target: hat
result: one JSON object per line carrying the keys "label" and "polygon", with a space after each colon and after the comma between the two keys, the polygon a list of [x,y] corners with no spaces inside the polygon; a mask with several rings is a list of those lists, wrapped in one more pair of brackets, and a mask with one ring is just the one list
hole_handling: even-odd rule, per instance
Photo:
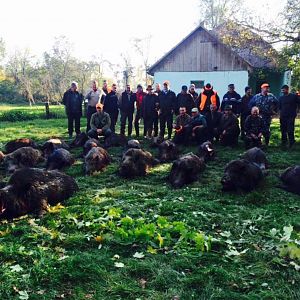
{"label": "hat", "polygon": [[75,86],[78,87],[78,83],[75,81],[74,80],[71,84],[71,86]]}
{"label": "hat", "polygon": [[146,90],[153,90],[153,89],[152,85],[148,85]]}
{"label": "hat", "polygon": [[103,104],[101,103],[97,103],[96,106],[96,108],[103,108]]}
{"label": "hat", "polygon": [[190,84],[190,89],[193,88],[195,89],[195,84]]}
{"label": "hat", "polygon": [[186,85],[183,85],[182,88],[182,90],[187,90],[188,89]]}
{"label": "hat", "polygon": [[211,90],[212,88],[211,84],[209,83],[207,83],[204,88],[206,90]]}
{"label": "hat", "polygon": [[232,110],[232,105],[227,104],[224,109],[225,110]]}
{"label": "hat", "polygon": [[227,86],[230,88],[234,88],[235,87],[234,84],[232,84],[232,83]]}
{"label": "hat", "polygon": [[143,85],[139,84],[138,83],[137,88],[142,88],[142,86]]}
{"label": "hat", "polygon": [[261,88],[270,87],[268,83],[263,83],[261,86]]}
{"label": "hat", "polygon": [[198,112],[198,108],[194,107],[195,108],[192,108],[191,112],[194,113],[194,112]]}
{"label": "hat", "polygon": [[288,91],[289,87],[288,85],[284,85],[280,88],[283,89],[287,89]]}
{"label": "hat", "polygon": [[245,92],[246,92],[250,89],[252,88],[248,86],[245,87]]}
{"label": "hat", "polygon": [[169,85],[171,83],[167,80],[166,79],[163,83],[163,85]]}

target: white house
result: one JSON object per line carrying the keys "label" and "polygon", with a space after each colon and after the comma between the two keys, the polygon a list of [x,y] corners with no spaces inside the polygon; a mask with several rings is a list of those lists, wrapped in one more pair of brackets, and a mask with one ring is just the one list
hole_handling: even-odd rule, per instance
{"label": "white house", "polygon": [[[247,48],[247,44],[241,49],[230,47],[222,41],[222,36],[226,27],[225,24],[213,31],[208,31],[204,27],[199,26],[154,64],[149,68],[148,73],[154,77],[154,83],[161,83],[165,80],[170,81],[171,89],[178,93],[181,89],[181,85],[189,85],[194,82],[199,93],[202,87],[207,83],[211,83],[222,99],[227,90],[228,83],[235,83],[236,91],[242,95],[246,86],[251,86],[254,92],[259,92],[261,83],[267,82],[271,85],[271,89],[274,94],[279,95],[281,84],[289,84],[290,79],[289,72],[282,72],[277,69],[276,60],[270,56],[270,50],[276,55],[276,51],[269,44],[260,38],[254,42],[256,49],[260,49],[262,54],[258,55],[251,47]],[[236,31],[232,38],[241,39]],[[227,29],[226,34],[229,34]]]}

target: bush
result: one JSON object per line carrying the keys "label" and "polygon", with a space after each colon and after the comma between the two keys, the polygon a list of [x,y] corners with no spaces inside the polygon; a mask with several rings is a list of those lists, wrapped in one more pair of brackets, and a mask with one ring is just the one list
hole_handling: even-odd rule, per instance
{"label": "bush", "polygon": [[[46,115],[45,111],[42,106],[41,108],[25,109],[24,110],[18,109],[6,110],[2,112],[0,110],[0,121],[7,122],[28,121],[36,119],[46,119]],[[65,118],[65,114],[64,110],[60,107],[54,107],[56,108],[51,107],[50,110],[49,118],[54,119]]]}

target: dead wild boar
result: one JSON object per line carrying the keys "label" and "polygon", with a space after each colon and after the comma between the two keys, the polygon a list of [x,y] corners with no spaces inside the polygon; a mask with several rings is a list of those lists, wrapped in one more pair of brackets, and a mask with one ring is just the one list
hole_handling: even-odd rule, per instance
{"label": "dead wild boar", "polygon": [[8,142],[5,146],[5,153],[8,154],[13,152],[18,149],[23,147],[27,147],[38,148],[38,146],[32,139],[26,138],[19,138],[21,139],[16,139]]}
{"label": "dead wild boar", "polygon": [[131,148],[133,149],[128,149],[123,155],[119,168],[119,175],[125,178],[131,178],[141,176],[145,176],[150,168],[158,162],[155,160],[150,152],[139,149],[135,149]]}
{"label": "dead wild boar", "polygon": [[75,139],[70,143],[70,147],[74,148],[77,147],[83,147],[86,142],[89,138],[85,132],[81,132],[80,134],[76,135]]}
{"label": "dead wild boar", "polygon": [[75,160],[73,156],[68,150],[61,148],[59,149],[57,149],[48,157],[46,165],[46,169],[49,170],[62,170],[69,167],[74,164]]}
{"label": "dead wild boar", "polygon": [[198,177],[201,172],[205,169],[205,166],[204,159],[199,158],[199,157],[192,153],[183,156],[174,161],[170,173],[168,177],[168,180],[172,187],[176,188],[180,188],[187,184],[191,183],[198,180]]}
{"label": "dead wild boar", "polygon": [[266,155],[264,151],[257,147],[255,147],[248,150],[241,155],[241,158],[249,161],[255,164],[256,164],[263,170],[267,169],[269,165]]}
{"label": "dead wild boar", "polygon": [[43,161],[43,159],[40,151],[31,147],[23,147],[18,149],[11,153],[4,156],[3,164],[5,169],[8,174],[12,174],[13,173],[18,169],[26,167],[35,167],[38,163]]}
{"label": "dead wild boar", "polygon": [[78,190],[78,186],[75,180],[71,177],[57,171],[47,171],[35,168],[23,168],[16,171],[10,178],[6,187],[0,189],[0,218],[15,218],[30,213],[35,213],[42,216],[47,210],[47,204],[54,205],[70,197]]}
{"label": "dead wild boar", "polygon": [[170,162],[175,160],[178,158],[179,152],[178,148],[176,144],[170,140],[166,140],[158,144],[158,152],[159,150],[158,157],[159,161],[163,163],[168,162]]}
{"label": "dead wild boar", "polygon": [[87,155],[90,150],[94,147],[99,147],[100,145],[99,141],[96,139],[90,139],[86,141],[83,147],[83,156]]}
{"label": "dead wild boar", "polygon": [[225,168],[224,175],[221,180],[222,188],[223,191],[236,191],[240,190],[245,192],[249,192],[256,188],[262,181],[264,177],[263,173],[260,167],[257,165],[244,159],[238,159],[229,162]]}
{"label": "dead wild boar", "polygon": [[94,172],[101,171],[110,163],[110,157],[107,151],[104,149],[100,147],[94,147],[92,148],[91,148],[87,155],[85,157],[84,168],[86,176],[87,175],[92,175]]}
{"label": "dead wild boar", "polygon": [[294,165],[296,166],[292,166],[283,171],[283,172],[279,177],[283,184],[279,187],[287,191],[295,194],[300,195],[300,165]]}
{"label": "dead wild boar", "polygon": [[70,149],[69,145],[64,141],[58,138],[52,138],[47,141],[41,146],[41,150],[45,158],[46,158],[52,154],[56,149],[58,149],[62,148],[68,150]]}
{"label": "dead wild boar", "polygon": [[211,142],[208,141],[201,144],[198,149],[197,156],[199,157],[203,157],[203,158],[205,162],[210,161],[214,159],[216,154],[213,146]]}

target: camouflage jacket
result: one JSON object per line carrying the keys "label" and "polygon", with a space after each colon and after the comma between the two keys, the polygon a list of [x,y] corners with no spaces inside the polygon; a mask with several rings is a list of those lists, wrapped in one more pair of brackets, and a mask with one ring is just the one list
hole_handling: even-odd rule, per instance
{"label": "camouflage jacket", "polygon": [[265,96],[260,93],[261,94],[256,94],[251,100],[249,103],[249,107],[251,108],[255,106],[257,106],[259,109],[261,115],[264,116],[271,116],[276,113],[276,112],[278,108],[278,101],[276,97],[273,94],[269,93]]}

